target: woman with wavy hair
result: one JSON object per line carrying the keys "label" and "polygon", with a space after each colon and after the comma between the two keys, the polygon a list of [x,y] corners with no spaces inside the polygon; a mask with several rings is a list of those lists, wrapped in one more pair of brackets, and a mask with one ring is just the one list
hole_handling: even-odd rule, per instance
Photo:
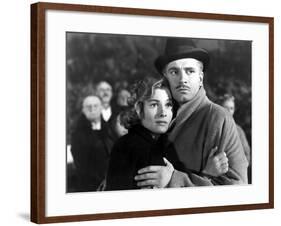
{"label": "woman with wavy hair", "polygon": [[145,79],[134,84],[131,90],[131,96],[128,101],[130,108],[123,116],[121,120],[129,132],[118,140],[115,144],[112,151],[107,177],[106,190],[138,189],[137,183],[134,178],[138,170],[149,165],[169,165],[165,173],[168,183],[173,172],[173,167],[167,160],[163,159],[164,142],[165,136],[159,136],[167,131],[173,116],[172,103],[171,95],[167,86],[163,80],[157,81],[153,79]]}

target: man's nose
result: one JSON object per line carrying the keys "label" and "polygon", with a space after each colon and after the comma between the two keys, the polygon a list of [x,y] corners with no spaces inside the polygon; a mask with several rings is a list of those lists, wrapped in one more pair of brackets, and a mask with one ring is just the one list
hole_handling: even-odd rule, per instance
{"label": "man's nose", "polygon": [[181,69],[179,72],[179,81],[182,83],[187,83],[188,77],[186,74],[185,70]]}
{"label": "man's nose", "polygon": [[90,106],[89,109],[91,112],[95,111],[97,107],[93,106]]}

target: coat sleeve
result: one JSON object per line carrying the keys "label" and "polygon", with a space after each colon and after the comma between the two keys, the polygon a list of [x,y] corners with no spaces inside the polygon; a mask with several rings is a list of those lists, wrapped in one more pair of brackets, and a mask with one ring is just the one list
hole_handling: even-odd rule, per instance
{"label": "coat sleeve", "polygon": [[248,143],[245,132],[243,130],[238,124],[237,126],[237,130],[242,146],[248,162],[250,165],[251,161],[251,149]]}
{"label": "coat sleeve", "polygon": [[[167,187],[179,187],[202,186],[223,185],[244,184],[248,182],[247,175],[247,171],[248,163],[246,158],[239,138],[234,120],[230,116],[222,117],[218,113],[217,115],[213,114],[210,120],[210,128],[208,129],[205,147],[206,157],[207,157],[213,147],[218,146],[218,152],[225,152],[227,156],[229,165],[229,169],[227,173],[217,177],[212,177],[205,175],[200,172],[189,171],[187,168],[185,171],[180,171],[176,170],[173,174],[169,183]],[[202,169],[204,169],[204,165],[203,163]]]}
{"label": "coat sleeve", "polygon": [[225,117],[225,118],[222,124],[221,131],[221,135],[219,141],[218,148],[218,152],[225,152],[228,159],[229,169],[227,173],[218,177],[213,177],[212,180],[214,184],[243,184],[248,183],[247,172],[248,162],[245,155],[237,130],[236,125],[232,117]]}

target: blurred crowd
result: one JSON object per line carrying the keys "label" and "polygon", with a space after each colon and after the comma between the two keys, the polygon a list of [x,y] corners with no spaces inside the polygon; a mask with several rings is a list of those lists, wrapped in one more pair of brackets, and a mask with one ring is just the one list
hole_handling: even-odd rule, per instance
{"label": "blurred crowd", "polygon": [[111,150],[115,141],[120,137],[124,135],[128,132],[120,120],[120,116],[124,113],[128,106],[128,102],[127,101],[130,96],[127,83],[120,84],[116,85],[115,96],[112,87],[107,81],[101,81],[95,85],[95,86],[91,93],[86,94],[82,99],[81,106],[81,112],[73,125],[70,142],[68,146],[68,155],[72,155],[68,164],[68,192],[81,191],[93,191],[101,188],[107,168]]}

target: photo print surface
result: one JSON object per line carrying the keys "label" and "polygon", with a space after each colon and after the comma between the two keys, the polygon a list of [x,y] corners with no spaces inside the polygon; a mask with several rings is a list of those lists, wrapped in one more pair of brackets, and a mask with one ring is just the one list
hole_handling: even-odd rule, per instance
{"label": "photo print surface", "polygon": [[85,192],[140,189],[151,189],[175,187],[185,187],[252,184],[251,165],[252,154],[251,150],[252,80],[252,42],[247,40],[204,39],[200,38],[128,35],[66,32],[66,155],[67,159],[66,178],[66,189],[67,193],[78,192]]}

